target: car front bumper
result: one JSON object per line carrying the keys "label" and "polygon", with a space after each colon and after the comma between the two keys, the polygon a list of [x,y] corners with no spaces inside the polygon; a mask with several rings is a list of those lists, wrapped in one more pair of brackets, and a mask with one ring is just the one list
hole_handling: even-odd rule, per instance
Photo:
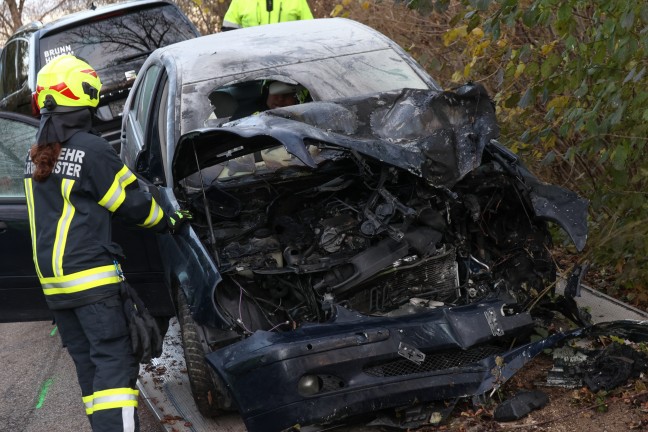
{"label": "car front bumper", "polygon": [[534,325],[529,313],[507,314],[505,302],[494,300],[461,307],[442,307],[415,314],[396,317],[370,317],[336,306],[334,317],[327,323],[306,325],[293,331],[281,333],[258,331],[245,340],[208,354],[206,359],[227,385],[250,432],[283,430],[296,425],[323,424],[384,409],[411,405],[420,402],[481,395],[500,384],[515,372],[504,366],[520,355],[526,358],[530,354],[515,350],[507,352],[503,343],[528,332]]}

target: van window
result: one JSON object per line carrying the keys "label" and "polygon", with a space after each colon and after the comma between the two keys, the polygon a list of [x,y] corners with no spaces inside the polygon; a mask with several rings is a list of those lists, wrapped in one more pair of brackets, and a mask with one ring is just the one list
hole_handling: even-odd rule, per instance
{"label": "van window", "polygon": [[45,35],[40,41],[40,61],[43,66],[57,55],[72,54],[83,59],[97,71],[136,60],[141,63],[156,48],[195,37],[195,29],[174,5],[164,6],[121,14],[95,22],[83,22],[78,27],[70,28],[58,33]]}
{"label": "van window", "polygon": [[18,46],[17,65],[17,76],[19,84],[18,90],[19,89],[26,85],[28,77],[29,65],[29,43],[25,40],[18,40],[19,48]]}
{"label": "van window", "polygon": [[7,44],[2,53],[3,58],[1,63],[4,65],[0,79],[2,83],[0,90],[0,97],[4,97],[20,90],[26,84],[28,67],[28,45],[26,41],[21,39],[17,39]]}

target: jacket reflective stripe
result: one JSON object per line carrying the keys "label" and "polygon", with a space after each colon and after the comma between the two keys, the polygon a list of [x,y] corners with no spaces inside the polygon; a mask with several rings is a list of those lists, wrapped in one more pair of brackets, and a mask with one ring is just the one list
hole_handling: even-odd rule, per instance
{"label": "jacket reflective stripe", "polygon": [[222,27],[239,29],[240,28],[242,28],[240,24],[229,21],[224,20],[222,24]]}
{"label": "jacket reflective stripe", "polygon": [[32,243],[33,260],[35,265],[36,272],[40,280],[43,278],[42,274],[40,270],[37,257],[35,217],[34,212],[34,205],[32,185],[32,178],[25,178],[24,180],[29,220]]}
{"label": "jacket reflective stripe", "polygon": [[125,388],[118,388],[114,389],[111,389],[99,391],[90,396],[82,397],[86,408],[86,414],[91,414],[97,411],[101,410],[126,407],[133,407],[137,408],[139,391],[137,389]]}
{"label": "jacket reflective stripe", "polygon": [[124,165],[120,171],[115,176],[115,178],[111,186],[104,196],[99,202],[100,205],[106,208],[111,212],[115,212],[123,202],[126,196],[125,188],[130,184],[136,180],[136,176]]}
{"label": "jacket reflective stripe", "polygon": [[163,211],[159,206],[153,198],[151,204],[151,209],[149,214],[143,223],[137,225],[146,228],[150,228],[156,225],[161,220],[163,216]]}
{"label": "jacket reflective stripe", "polygon": [[114,265],[107,265],[63,276],[42,278],[40,280],[45,295],[64,294],[74,293],[104,285],[121,283],[121,279],[117,273]]}
{"label": "jacket reflective stripe", "polygon": [[70,201],[70,193],[75,182],[75,180],[63,179],[61,183],[61,191],[64,203],[61,217],[58,222],[56,236],[54,243],[52,261],[52,267],[54,276],[63,276],[63,256],[71,222],[75,212],[75,208]]}

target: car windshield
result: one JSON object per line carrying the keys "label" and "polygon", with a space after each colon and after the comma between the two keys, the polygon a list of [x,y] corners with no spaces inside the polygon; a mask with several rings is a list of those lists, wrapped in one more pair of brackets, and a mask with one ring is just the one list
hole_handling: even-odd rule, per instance
{"label": "car windshield", "polygon": [[[274,80],[295,83],[308,90],[308,100],[323,101],[356,96],[405,88],[428,89],[428,85],[420,77],[394,50],[385,49],[277,66],[271,69],[261,70],[248,73],[244,76],[225,76],[197,83],[185,83],[182,96],[182,118],[181,133],[207,126],[212,126],[266,109],[264,106],[263,83]],[[230,107],[225,107],[218,103],[248,107],[246,112],[235,111]],[[219,97],[213,97],[219,93]]]}
{"label": "car windshield", "polygon": [[147,55],[157,48],[194,37],[195,32],[174,6],[169,5],[117,15],[95,22],[83,22],[77,27],[69,28],[64,31],[43,37],[40,42],[40,63],[45,64],[53,58],[62,54],[72,54],[83,59],[90,64],[98,71],[135,60],[143,62]]}

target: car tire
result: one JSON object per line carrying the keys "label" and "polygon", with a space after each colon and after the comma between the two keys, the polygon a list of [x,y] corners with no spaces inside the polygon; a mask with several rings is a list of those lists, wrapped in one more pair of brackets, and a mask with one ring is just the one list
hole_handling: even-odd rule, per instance
{"label": "car tire", "polygon": [[198,326],[191,315],[184,291],[178,289],[178,319],[180,326],[186,367],[193,398],[200,413],[207,417],[214,417],[220,415],[226,410],[231,410],[231,398],[223,382],[215,373],[211,371],[205,360],[206,352],[199,333]]}

